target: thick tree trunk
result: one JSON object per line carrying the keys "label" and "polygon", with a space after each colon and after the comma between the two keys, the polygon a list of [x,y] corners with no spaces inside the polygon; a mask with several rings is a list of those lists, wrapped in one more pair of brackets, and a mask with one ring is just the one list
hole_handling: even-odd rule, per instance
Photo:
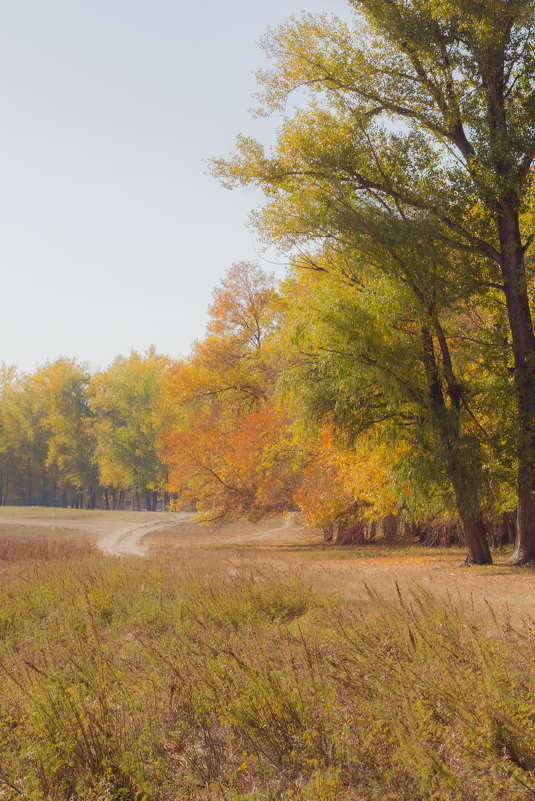
{"label": "thick tree trunk", "polygon": [[152,511],[152,500],[151,491],[148,489],[146,489],[145,494],[145,501],[146,511]]}
{"label": "thick tree trunk", "polygon": [[518,215],[512,211],[505,204],[498,224],[501,249],[501,263],[507,310],[511,333],[515,366],[514,377],[518,415],[518,508],[516,541],[512,562],[519,564],[535,561],[535,336],[530,312],[523,250]]}
{"label": "thick tree trunk", "polygon": [[124,489],[121,489],[119,493],[118,506],[118,510],[121,511],[124,509],[124,505],[125,493]]}
{"label": "thick tree trunk", "polygon": [[460,508],[459,515],[461,520],[467,553],[465,564],[470,565],[492,564],[492,559],[486,535],[483,519],[481,515],[466,511]]}
{"label": "thick tree trunk", "polygon": [[105,488],[104,493],[104,507],[105,511],[110,509],[109,498],[109,493],[107,488]]}
{"label": "thick tree trunk", "polygon": [[158,493],[159,492],[155,491],[152,494],[152,507],[151,511],[155,512],[157,511],[158,497]]}

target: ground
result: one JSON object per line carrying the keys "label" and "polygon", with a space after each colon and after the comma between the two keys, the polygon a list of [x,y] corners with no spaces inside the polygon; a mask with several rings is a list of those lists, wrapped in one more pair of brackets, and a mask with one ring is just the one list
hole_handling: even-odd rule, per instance
{"label": "ground", "polygon": [[462,549],[433,549],[417,546],[388,548],[379,546],[343,548],[325,544],[319,534],[299,526],[293,517],[267,519],[256,524],[238,523],[215,527],[195,524],[191,515],[183,513],[145,513],[4,507],[0,509],[0,539],[35,540],[46,539],[60,542],[87,541],[96,545],[106,554],[121,556],[149,554],[162,557],[180,570],[233,575],[255,569],[269,573],[296,573],[317,590],[342,593],[347,598],[357,600],[375,591],[389,599],[399,591],[408,596],[417,585],[438,597],[459,598],[485,613],[495,610],[502,618],[518,623],[523,620],[535,627],[535,571],[530,568],[513,568],[507,564],[508,552],[495,552],[493,566],[464,568]]}

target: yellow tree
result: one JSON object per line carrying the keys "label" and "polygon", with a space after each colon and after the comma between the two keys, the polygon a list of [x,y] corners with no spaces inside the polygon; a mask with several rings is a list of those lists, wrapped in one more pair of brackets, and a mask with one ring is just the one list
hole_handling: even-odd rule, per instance
{"label": "yellow tree", "polygon": [[128,357],[118,356],[107,369],[96,374],[90,384],[90,406],[94,415],[93,430],[96,441],[96,455],[101,482],[105,488],[111,489],[114,497],[114,505],[122,506],[126,489],[132,492],[132,509],[140,510],[140,496],[144,496],[146,509],[155,511],[159,495],[165,484],[166,472],[158,453],[159,439],[165,415],[165,399],[161,384],[162,378],[169,361],[167,357],[156,353],[153,347],[144,354],[133,352]]}
{"label": "yellow tree", "polygon": [[56,494],[56,485],[61,493],[63,506],[67,505],[69,492],[73,493],[72,506],[83,506],[85,494],[88,508],[95,508],[99,485],[95,454],[95,443],[91,428],[92,422],[88,390],[91,377],[88,366],[73,359],[61,358],[38,368],[31,380],[36,387],[45,406],[44,424],[47,434],[48,449],[46,465],[51,474],[54,485],[51,489],[54,503]]}

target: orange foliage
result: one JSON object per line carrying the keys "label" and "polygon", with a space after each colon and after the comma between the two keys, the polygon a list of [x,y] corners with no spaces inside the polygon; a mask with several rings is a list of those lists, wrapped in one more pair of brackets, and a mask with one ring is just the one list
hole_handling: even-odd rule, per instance
{"label": "orange foliage", "polygon": [[205,517],[214,519],[227,517],[246,516],[258,518],[265,514],[282,512],[293,506],[292,495],[298,478],[292,462],[292,439],[288,421],[282,411],[270,400],[259,409],[240,414],[226,415],[221,405],[216,404],[196,415],[192,425],[186,430],[176,428],[165,432],[163,439],[163,454],[169,469],[169,490],[178,493],[180,502],[195,501],[198,509]]}
{"label": "orange foliage", "polygon": [[273,279],[255,265],[237,264],[231,269],[214,295],[206,339],[195,345],[189,358],[176,363],[167,371],[164,383],[168,403],[173,411],[174,423],[164,433],[162,439],[162,455],[169,469],[168,489],[178,495],[178,503],[193,502],[207,518],[250,516],[257,517],[267,513],[284,511],[292,505],[292,494],[299,476],[294,463],[290,420],[272,399],[279,368],[278,354],[274,358],[266,342],[274,326],[275,312],[272,307],[274,296]]}
{"label": "orange foliage", "polygon": [[355,450],[350,451],[336,444],[330,431],[325,429],[317,440],[310,443],[308,463],[304,471],[301,485],[294,496],[301,509],[305,522],[314,527],[326,528],[338,518],[354,510],[363,518],[377,519],[395,511],[395,498],[388,474],[389,455],[385,445],[377,444],[369,447],[363,443],[357,443]]}

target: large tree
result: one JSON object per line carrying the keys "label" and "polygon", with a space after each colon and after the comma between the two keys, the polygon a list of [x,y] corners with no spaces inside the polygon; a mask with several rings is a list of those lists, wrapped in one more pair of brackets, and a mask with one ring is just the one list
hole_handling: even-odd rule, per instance
{"label": "large tree", "polygon": [[[91,508],[95,507],[99,482],[95,453],[95,441],[91,431],[91,414],[88,389],[91,377],[88,366],[71,359],[59,358],[40,367],[32,376],[32,380],[44,404],[45,411],[44,422],[48,443],[46,467],[52,473],[53,486],[61,491],[63,505],[67,505],[69,492],[73,493],[72,505],[83,504],[83,496],[87,495],[87,505]],[[53,490],[53,503],[57,493]]]}
{"label": "large tree", "polygon": [[261,74],[263,113],[283,108],[291,94],[304,88],[311,96],[307,106],[290,112],[270,155],[255,141],[240,138],[236,155],[230,162],[215,162],[215,170],[228,183],[260,184],[269,199],[257,222],[269,237],[289,246],[322,239],[333,242],[363,233],[363,207],[373,206],[396,221],[423,219],[446,246],[465,258],[466,272],[478,280],[483,292],[491,286],[503,294],[514,361],[513,379],[517,410],[516,443],[518,467],[518,528],[514,562],[535,560],[535,338],[529,300],[530,275],[527,258],[533,235],[527,210],[535,148],[535,17],[533,3],[526,0],[442,0],[351,0],[355,15],[351,24],[324,17],[305,16],[269,33],[264,44],[276,67]]}
{"label": "large tree", "polygon": [[[366,261],[351,258],[354,271],[322,278],[318,273],[325,261],[316,259],[316,272],[294,283],[287,282],[287,297],[291,310],[289,323],[295,350],[294,366],[296,393],[310,416],[321,422],[327,417],[333,426],[352,442],[369,431],[409,462],[411,492],[424,498],[429,513],[434,505],[431,499],[442,485],[442,508],[457,509],[464,532],[469,564],[491,563],[482,512],[485,483],[482,467],[481,433],[475,411],[473,372],[479,372],[457,349],[454,338],[461,324],[460,311],[438,265],[442,260],[437,252],[434,275],[427,276],[420,263],[426,264],[425,243],[420,243],[421,253],[406,266],[404,283],[399,281],[398,270],[404,259],[399,252],[392,275],[392,262],[382,253],[382,268],[366,269]],[[467,313],[462,318],[465,332],[470,322]],[[412,512],[419,517],[423,509],[414,507]]]}

